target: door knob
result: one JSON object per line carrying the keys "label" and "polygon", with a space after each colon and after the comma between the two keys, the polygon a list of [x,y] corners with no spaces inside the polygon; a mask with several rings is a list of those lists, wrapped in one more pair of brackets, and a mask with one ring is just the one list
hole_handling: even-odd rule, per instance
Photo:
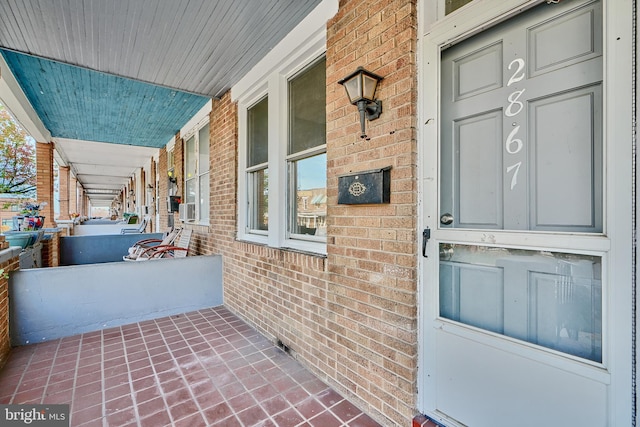
{"label": "door knob", "polygon": [[446,214],[441,215],[440,220],[441,224],[446,225],[452,224],[454,219],[452,215],[448,213],[444,213]]}
{"label": "door knob", "polygon": [[451,258],[454,254],[454,249],[452,244],[441,244],[439,252],[440,252],[440,256],[442,260],[443,259],[450,260]]}

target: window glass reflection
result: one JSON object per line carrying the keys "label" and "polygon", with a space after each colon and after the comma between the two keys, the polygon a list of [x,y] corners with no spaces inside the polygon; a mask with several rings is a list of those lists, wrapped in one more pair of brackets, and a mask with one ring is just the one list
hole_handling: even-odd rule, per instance
{"label": "window glass reflection", "polygon": [[295,189],[295,201],[292,222],[292,233],[304,235],[326,236],[326,204],[327,200],[326,189],[326,153],[291,162],[294,171]]}
{"label": "window glass reflection", "polygon": [[601,258],[596,256],[440,243],[440,273],[439,298],[440,316],[449,319],[597,362],[602,362],[602,305]]}

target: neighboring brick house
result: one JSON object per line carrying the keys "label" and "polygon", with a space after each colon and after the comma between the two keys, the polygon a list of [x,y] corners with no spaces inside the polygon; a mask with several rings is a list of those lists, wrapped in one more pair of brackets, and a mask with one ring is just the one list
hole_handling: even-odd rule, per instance
{"label": "neighboring brick house", "polygon": [[0,230],[3,232],[8,231],[13,229],[13,217],[19,214],[22,208],[21,205],[26,201],[33,200],[26,197],[8,194],[0,194],[0,214],[1,226]]}

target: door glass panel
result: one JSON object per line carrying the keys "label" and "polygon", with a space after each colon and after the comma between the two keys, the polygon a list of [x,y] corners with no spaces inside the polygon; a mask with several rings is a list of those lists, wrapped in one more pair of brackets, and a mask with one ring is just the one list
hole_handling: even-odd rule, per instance
{"label": "door glass panel", "polygon": [[597,362],[602,362],[602,308],[601,257],[575,254],[442,243],[440,247],[440,269],[439,304],[441,317]]}

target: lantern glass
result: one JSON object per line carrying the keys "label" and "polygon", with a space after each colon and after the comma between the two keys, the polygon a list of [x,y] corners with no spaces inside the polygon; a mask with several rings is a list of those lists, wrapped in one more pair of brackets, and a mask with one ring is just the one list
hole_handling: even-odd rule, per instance
{"label": "lantern glass", "polygon": [[362,78],[362,86],[361,97],[369,101],[374,101],[374,97],[378,81],[379,80],[368,75],[363,73],[361,74]]}
{"label": "lantern glass", "polygon": [[350,79],[344,82],[344,86],[346,90],[350,103],[354,104],[362,98],[362,87],[361,74],[357,74]]}

